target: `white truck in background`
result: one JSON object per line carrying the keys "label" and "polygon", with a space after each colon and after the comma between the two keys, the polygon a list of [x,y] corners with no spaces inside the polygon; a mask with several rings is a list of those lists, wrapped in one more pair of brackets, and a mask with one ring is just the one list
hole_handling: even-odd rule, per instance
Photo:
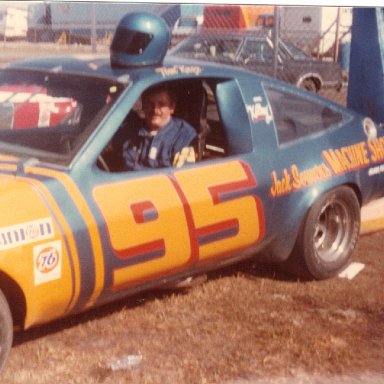
{"label": "white truck in background", "polygon": [[27,19],[28,13],[26,9],[20,9],[12,7],[8,7],[1,11],[0,12],[0,38],[5,41],[12,40],[21,40],[26,39],[27,34],[28,24]]}
{"label": "white truck in background", "polygon": [[336,39],[344,39],[350,37],[350,29],[352,25],[352,7],[306,6],[282,6],[280,9],[280,33],[282,38],[290,41],[306,51],[319,56],[319,57],[326,56],[333,52]]}

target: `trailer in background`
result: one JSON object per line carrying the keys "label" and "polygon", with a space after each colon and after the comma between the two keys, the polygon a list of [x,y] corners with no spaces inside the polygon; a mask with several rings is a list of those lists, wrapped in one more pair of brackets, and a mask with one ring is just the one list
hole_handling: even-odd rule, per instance
{"label": "trailer in background", "polygon": [[335,44],[338,44],[340,39],[347,39],[352,23],[352,7],[330,7],[308,6],[282,6],[280,9],[280,32],[282,38],[288,40],[308,52],[321,58],[327,56],[333,56],[335,49]]}
{"label": "trailer in background", "polygon": [[246,29],[255,27],[257,24],[258,17],[266,13],[273,13],[274,6],[243,5],[206,5],[204,8],[204,19],[203,26],[205,29],[216,28]]}
{"label": "trailer in background", "polygon": [[158,3],[119,3],[97,2],[54,2],[32,3],[28,8],[28,40],[34,42],[44,41],[59,42],[69,44],[75,43],[82,44],[90,44],[94,32],[97,40],[106,40],[107,45],[112,36],[120,19],[129,12],[144,11],[152,12],[163,17],[169,26],[172,27],[180,15],[180,5],[176,4]]}

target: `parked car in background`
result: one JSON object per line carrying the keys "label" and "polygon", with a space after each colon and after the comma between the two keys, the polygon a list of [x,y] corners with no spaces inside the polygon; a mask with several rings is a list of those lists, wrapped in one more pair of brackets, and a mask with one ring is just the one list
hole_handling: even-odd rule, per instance
{"label": "parked car in background", "polygon": [[[270,76],[274,76],[274,45],[270,36],[263,30],[246,30],[241,31],[235,30],[216,30],[214,31],[205,31],[193,35],[182,41],[170,51],[169,55],[192,59],[205,60],[240,66]],[[308,55],[293,44],[287,41],[280,40],[278,50],[276,78],[317,93],[322,88],[333,87],[340,91],[342,85],[342,70],[339,64],[331,61],[320,61]]]}

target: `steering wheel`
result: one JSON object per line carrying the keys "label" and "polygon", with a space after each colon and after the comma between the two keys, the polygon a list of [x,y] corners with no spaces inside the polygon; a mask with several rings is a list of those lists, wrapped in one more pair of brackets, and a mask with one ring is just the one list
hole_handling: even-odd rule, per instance
{"label": "steering wheel", "polygon": [[97,161],[97,165],[103,170],[107,172],[111,172],[111,169],[109,167],[102,154],[101,153],[98,157]]}

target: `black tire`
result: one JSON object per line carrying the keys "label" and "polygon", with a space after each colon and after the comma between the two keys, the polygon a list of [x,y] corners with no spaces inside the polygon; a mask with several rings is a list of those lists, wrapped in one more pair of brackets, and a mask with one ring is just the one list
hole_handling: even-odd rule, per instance
{"label": "black tire", "polygon": [[13,340],[13,324],[11,312],[7,301],[5,297],[0,290],[0,372],[2,369],[7,359],[9,353],[11,349]]}
{"label": "black tire", "polygon": [[360,229],[360,205],[355,193],[351,188],[343,186],[335,189],[321,196],[309,210],[301,226],[292,255],[298,271],[303,272],[306,277],[319,280],[329,278],[334,276],[348,265],[358,240]]}
{"label": "black tire", "polygon": [[315,83],[312,79],[305,79],[301,82],[300,87],[314,93],[317,93],[318,91],[318,89]]}

